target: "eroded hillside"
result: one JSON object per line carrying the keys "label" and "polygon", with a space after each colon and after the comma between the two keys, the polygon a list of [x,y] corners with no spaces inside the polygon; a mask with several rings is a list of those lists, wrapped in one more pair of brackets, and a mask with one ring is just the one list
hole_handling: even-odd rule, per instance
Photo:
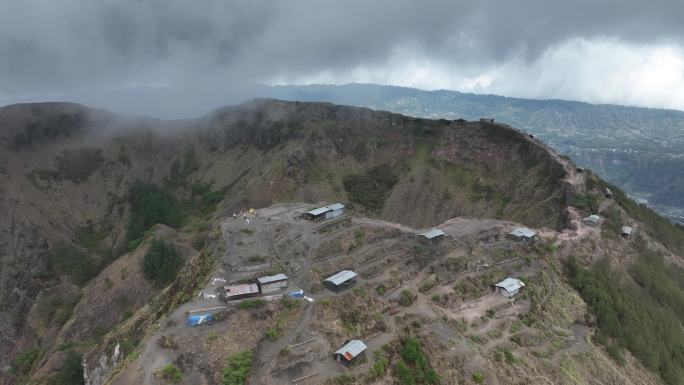
{"label": "eroded hillside", "polygon": [[[657,379],[627,353],[624,367],[616,366],[601,348],[639,350],[619,338],[626,330],[597,332],[604,341],[595,345],[587,336],[597,333],[595,322],[575,290],[587,296],[576,274],[569,285],[565,266],[570,255],[576,273],[600,259],[637,261],[647,248],[667,264],[680,263],[682,236],[676,228],[619,194],[614,201],[603,199],[604,183],[591,174],[577,172],[574,166],[529,135],[507,126],[476,122],[416,119],[385,112],[327,104],[261,100],[217,110],[200,119],[169,122],[120,116],[76,105],[56,103],[12,106],[0,109],[0,209],[4,214],[0,224],[1,304],[3,382],[69,383],[84,371],[89,384],[150,383],[179,380],[188,383],[221,383],[227,359],[240,351],[236,362],[252,362],[252,383],[285,383],[314,372],[308,383],[336,381],[385,383],[402,376],[394,369],[399,362],[412,368],[418,363],[401,361],[402,348],[419,345],[443,383],[472,382],[479,371],[491,383],[512,383],[520,378],[558,383],[657,383]],[[199,306],[220,307],[227,305],[197,298],[199,292],[211,293],[211,278],[219,276],[233,283],[251,281],[256,274],[284,272],[315,301],[273,301],[228,305],[220,321],[193,329],[185,326],[186,312]],[[348,203],[347,219],[329,228],[295,220],[295,214],[315,204],[281,206],[281,202],[336,202]],[[370,340],[368,362],[347,371],[330,359],[330,350],[351,337]],[[524,295],[512,303],[486,293],[491,281],[515,273],[530,282]],[[357,269],[360,279],[356,289],[333,296],[320,286],[323,277],[343,268]],[[504,241],[504,234],[516,223],[543,230],[543,242],[531,248]],[[450,241],[428,251],[416,242],[416,229],[441,225]],[[615,235],[615,228],[630,221],[645,237],[625,245]],[[606,218],[602,228],[587,228],[578,221],[582,216],[599,212]],[[231,214],[252,207],[259,209],[249,226]],[[411,304],[401,307],[402,296],[411,298]],[[658,359],[645,364],[657,371]],[[675,296],[667,306],[681,306]],[[653,279],[640,275],[640,285]],[[618,264],[620,276],[630,272]]]}

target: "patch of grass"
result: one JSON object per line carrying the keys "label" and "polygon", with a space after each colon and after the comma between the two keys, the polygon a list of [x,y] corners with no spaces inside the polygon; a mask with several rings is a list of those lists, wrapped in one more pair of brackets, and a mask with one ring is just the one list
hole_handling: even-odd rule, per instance
{"label": "patch of grass", "polygon": [[242,310],[249,310],[262,307],[266,304],[266,301],[260,299],[256,299],[254,300],[245,300],[241,301],[238,305],[238,308]]}
{"label": "patch of grass", "polygon": [[149,280],[159,287],[169,284],[176,276],[178,272],[183,265],[184,261],[172,245],[162,240],[154,240],[149,249],[143,258],[143,271],[145,278]]}
{"label": "patch of grass", "polygon": [[367,382],[372,382],[378,379],[382,378],[386,375],[389,364],[389,359],[385,353],[381,351],[375,351],[374,353],[376,360],[372,367],[369,370],[367,377]]}
{"label": "patch of grass", "polygon": [[331,379],[328,383],[332,385],[349,385],[354,383],[354,377],[348,374],[343,374],[335,377]]}
{"label": "patch of grass", "polygon": [[251,370],[253,353],[250,351],[244,351],[239,353],[238,353],[231,356],[228,361],[228,365],[223,372],[223,385],[245,385],[250,374]]}
{"label": "patch of grass", "polygon": [[431,367],[428,359],[422,350],[420,343],[414,337],[406,336],[401,338],[401,343],[400,354],[401,360],[395,364],[393,372],[400,384],[405,385],[424,384],[435,385],[440,384],[441,381],[436,371]]}
{"label": "patch of grass", "polygon": [[177,383],[183,378],[183,374],[180,368],[173,364],[167,364],[158,370],[159,377],[171,383]]}
{"label": "patch of grass", "polygon": [[265,262],[267,258],[268,257],[263,256],[256,255],[248,257],[247,262],[251,264],[260,264]]}

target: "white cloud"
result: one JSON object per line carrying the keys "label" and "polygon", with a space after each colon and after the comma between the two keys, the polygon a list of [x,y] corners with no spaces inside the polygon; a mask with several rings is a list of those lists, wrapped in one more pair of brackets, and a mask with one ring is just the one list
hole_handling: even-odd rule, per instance
{"label": "white cloud", "polygon": [[364,65],[341,71],[322,71],[310,74],[268,79],[267,84],[341,84],[353,82],[386,84],[412,87],[429,90],[448,89],[466,92],[489,93],[520,97],[548,99],[552,98],[578,100],[596,103],[607,103],[666,108],[684,109],[684,51],[676,45],[666,44],[641,45],[625,43],[615,39],[570,39],[548,49],[534,61],[523,60],[521,55],[512,55],[512,59],[495,63],[463,64],[432,60],[406,48],[397,50],[384,62],[372,65]]}

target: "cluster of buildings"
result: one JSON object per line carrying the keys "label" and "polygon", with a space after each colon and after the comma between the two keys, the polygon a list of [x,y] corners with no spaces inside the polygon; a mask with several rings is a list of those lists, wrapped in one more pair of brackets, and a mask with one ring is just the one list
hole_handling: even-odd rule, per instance
{"label": "cluster of buildings", "polygon": [[257,278],[257,282],[253,283],[233,285],[224,286],[220,294],[220,297],[227,301],[237,300],[246,298],[255,297],[265,294],[273,293],[279,291],[288,287],[288,277],[282,273],[279,274]]}
{"label": "cluster of buildings", "polygon": [[302,215],[303,218],[314,221],[326,219],[335,218],[344,215],[345,205],[341,203],[334,203],[329,205],[320,207],[306,212]]}

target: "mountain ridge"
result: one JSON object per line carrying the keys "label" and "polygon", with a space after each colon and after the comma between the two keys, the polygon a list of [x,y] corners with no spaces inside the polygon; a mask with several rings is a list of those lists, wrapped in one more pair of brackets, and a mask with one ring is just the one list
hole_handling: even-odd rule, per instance
{"label": "mountain ridge", "polygon": [[[611,347],[618,335],[608,334],[606,343],[596,344],[564,334],[546,335],[544,330],[560,329],[599,332],[586,305],[566,280],[564,264],[571,254],[581,257],[577,270],[592,268],[596,254],[616,263],[640,260],[637,245],[648,245],[677,264],[684,244],[678,230],[588,171],[584,171],[527,132],[497,123],[423,119],[365,108],[263,99],[218,109],[200,119],[176,121],[122,117],[71,105],[46,115],[37,110],[59,106],[26,106],[0,111],[0,159],[7,169],[0,173],[0,208],[9,219],[0,224],[1,297],[3,308],[3,365],[12,368],[1,376],[3,383],[61,381],[69,373],[84,374],[88,384],[164,381],[156,370],[170,362],[186,373],[185,382],[220,383],[224,360],[239,349],[256,349],[254,381],[291,382],[289,373],[277,347],[289,338],[290,325],[303,325],[326,350],[359,333],[367,339],[379,331],[388,344],[387,359],[396,364],[405,329],[421,341],[432,362],[444,362],[450,351],[436,335],[449,335],[472,360],[454,368],[434,364],[440,374],[469,382],[475,368],[508,384],[517,377],[531,379],[516,357],[529,361],[535,372],[564,382],[570,378],[549,368],[541,351],[555,359],[576,351],[551,342],[556,338],[582,347],[592,360],[573,355],[564,361],[598,377],[602,383],[616,382],[615,365],[601,346]],[[209,279],[220,274],[238,283],[252,278],[244,271],[261,262],[271,271],[285,272],[317,301],[309,307],[279,301],[254,309],[236,307],[224,315],[232,320],[197,330],[202,336],[182,351],[185,312],[204,305],[197,290],[210,290]],[[507,274],[523,274],[531,292],[513,304],[513,311],[478,308],[463,330],[458,309],[484,297],[490,281]],[[160,287],[143,274],[142,263],[157,242],[167,242],[186,262],[169,285]],[[325,230],[294,217],[317,202],[348,202],[348,219]],[[360,289],[338,296],[328,295],[319,284],[325,276],[351,265],[362,274]],[[520,223],[538,229],[544,240],[535,246],[517,245],[504,240],[507,229]],[[413,230],[443,225],[451,240],[429,252],[416,241]],[[628,353],[624,361],[636,384],[659,384],[659,380]],[[391,317],[403,290],[383,295],[394,284],[406,288],[416,304]],[[230,214],[250,208],[258,210],[250,229]],[[640,235],[632,241],[620,241],[619,226],[632,222]],[[581,217],[599,212],[606,220],[600,229],[583,226]],[[364,365],[351,371],[355,383],[365,382]],[[495,352],[510,355],[508,366],[498,366]],[[250,325],[242,341],[232,324]],[[620,276],[631,281],[627,267],[616,264]],[[604,197],[605,187],[615,189],[615,201]],[[412,326],[418,319],[431,327],[423,329]],[[375,383],[394,375],[388,368]],[[610,371],[593,366],[590,361],[602,362]],[[399,222],[407,228],[398,229],[385,222]],[[333,373],[344,374],[339,366],[329,365]],[[481,272],[467,273],[474,266],[485,266]],[[266,362],[278,363],[272,374]],[[486,316],[491,310],[502,318]],[[537,320],[523,325],[528,316]],[[288,205],[281,202],[311,202]]]}

